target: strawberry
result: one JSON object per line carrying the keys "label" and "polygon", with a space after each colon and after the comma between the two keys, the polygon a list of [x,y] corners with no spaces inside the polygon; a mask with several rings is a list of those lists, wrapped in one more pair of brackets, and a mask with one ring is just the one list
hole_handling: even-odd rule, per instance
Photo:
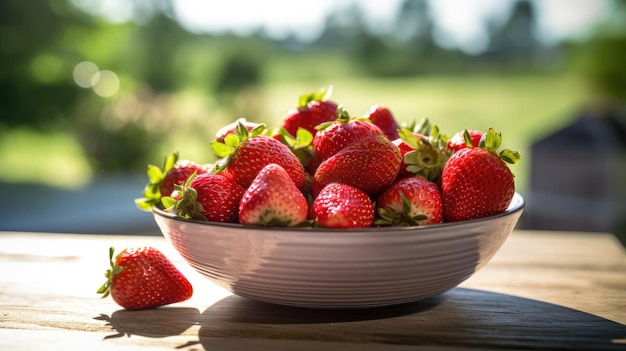
{"label": "strawberry", "polygon": [[239,219],[241,224],[248,225],[273,226],[294,226],[306,220],[308,213],[308,203],[306,199],[295,184],[285,169],[279,165],[273,163],[265,166],[258,174],[243,196],[239,206]]}
{"label": "strawberry", "polygon": [[338,183],[330,183],[322,189],[312,204],[311,215],[317,225],[321,227],[332,228],[353,228],[372,227],[374,220],[374,208],[370,197],[362,191],[349,185]]}
{"label": "strawberry", "polygon": [[147,247],[132,249],[126,249],[114,257],[114,247],[109,249],[109,259],[111,267],[105,274],[107,280],[98,291],[104,298],[110,295],[116,303],[127,309],[147,309],[188,300],[193,294],[193,288],[189,282],[164,254],[152,247]]}
{"label": "strawberry", "polygon": [[441,223],[443,220],[443,208],[442,197],[438,187],[436,184],[422,177],[410,177],[401,179],[396,182],[379,196],[377,202],[377,211],[380,218],[376,220],[376,224],[382,226],[406,226]]}
{"label": "strawberry", "polygon": [[402,160],[400,150],[383,135],[376,135],[351,144],[320,164],[314,175],[313,189],[314,193],[328,184],[337,182],[353,186],[372,196],[381,192],[391,185],[397,176]]}
{"label": "strawberry", "polygon": [[308,131],[313,135],[317,132],[316,126],[323,123],[335,120],[337,116],[337,105],[333,102],[328,100],[332,94],[332,86],[321,88],[318,92],[301,95],[297,107],[289,110],[283,122],[283,128],[288,131],[291,135],[296,135],[299,128],[302,128]]}
{"label": "strawberry", "polygon": [[384,105],[378,104],[371,106],[370,110],[364,115],[371,120],[371,122],[380,128],[389,140],[394,140],[398,138],[398,131],[400,128],[398,124],[390,110]]}
{"label": "strawberry", "polygon": [[148,165],[147,173],[149,182],[144,189],[143,198],[139,198],[135,200],[136,205],[141,209],[147,211],[151,211],[152,207],[160,203],[162,196],[171,196],[175,186],[182,184],[194,173],[200,174],[208,172],[208,168],[189,160],[179,160],[179,155],[176,150],[165,158],[162,168],[152,165]]}
{"label": "strawberry", "polygon": [[182,186],[178,185],[172,197],[164,197],[162,201],[166,211],[173,212],[182,217],[217,222],[221,222],[232,223],[237,222],[238,208],[239,203],[244,193],[245,189],[231,179],[219,174],[208,173],[193,175]]}
{"label": "strawberry", "polygon": [[285,145],[273,137],[261,135],[265,129],[265,125],[260,125],[249,131],[243,124],[239,124],[234,134],[230,134],[225,137],[224,143],[213,141],[211,146],[215,154],[220,157],[213,172],[220,173],[232,179],[243,187],[248,188],[261,169],[271,163],[275,163],[283,167],[290,176],[298,188],[303,188],[306,184],[304,168],[295,154]]}
{"label": "strawberry", "polygon": [[230,134],[234,134],[236,129],[240,123],[246,127],[249,132],[260,124],[253,122],[249,122],[244,118],[240,118],[236,120],[236,121],[224,126],[218,130],[215,136],[215,141],[224,142],[225,137]]}
{"label": "strawberry", "polygon": [[506,163],[516,163],[520,158],[519,153],[507,149],[498,153],[501,142],[501,135],[490,128],[486,135],[482,138],[479,147],[469,147],[458,150],[450,157],[443,170],[441,178],[442,195],[444,206],[444,218],[448,221],[458,221],[484,217],[504,212],[509,205],[515,191],[514,177]]}
{"label": "strawberry", "polygon": [[[447,148],[453,152],[455,152],[463,148],[470,147],[475,147],[479,146],[480,140],[484,134],[484,132],[475,130],[467,130],[467,134],[463,131],[458,132],[453,135],[447,143]],[[465,138],[469,135],[469,139]]]}
{"label": "strawberry", "polygon": [[318,131],[314,136],[313,143],[314,153],[317,159],[321,162],[329,158],[342,149],[355,142],[377,135],[385,135],[382,131],[367,118],[351,118],[347,111],[340,107],[338,110],[338,116],[335,121],[322,124],[317,127]]}

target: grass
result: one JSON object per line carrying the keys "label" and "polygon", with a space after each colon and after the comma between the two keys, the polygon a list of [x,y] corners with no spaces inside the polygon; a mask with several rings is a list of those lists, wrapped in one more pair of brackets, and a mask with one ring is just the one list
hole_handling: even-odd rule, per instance
{"label": "grass", "polygon": [[[380,103],[388,106],[399,121],[407,122],[427,117],[449,135],[466,128],[484,130],[491,127],[502,133],[505,147],[521,151],[523,160],[511,168],[515,174],[518,192],[526,192],[530,164],[529,151],[532,143],[568,123],[582,106],[588,96],[584,83],[573,76],[440,76],[385,80],[354,78],[338,75],[332,81],[307,79],[301,81],[281,80],[260,87],[255,96],[248,95],[240,98],[258,100],[246,114],[228,117],[228,112],[221,111],[216,117],[211,104],[198,104],[188,101],[194,97],[182,92],[175,101],[183,100],[194,107],[194,116],[206,116],[205,124],[210,124],[209,130],[202,130],[199,137],[191,137],[185,133],[179,133],[162,145],[157,145],[159,155],[163,155],[174,147],[184,156],[204,162],[210,159],[207,135],[213,135],[223,124],[231,122],[241,116],[249,120],[266,122],[270,127],[278,127],[289,109],[296,106],[300,94],[313,91],[330,84],[334,86],[333,100],[343,105],[354,115],[363,115],[371,105]],[[64,133],[46,134],[23,129],[0,134],[0,181],[26,181],[64,187],[74,187],[88,181],[93,174],[80,147],[71,135]],[[190,123],[189,127],[179,130],[199,129],[186,120],[182,106],[172,106],[179,124]],[[154,160],[158,165],[161,158]]]}

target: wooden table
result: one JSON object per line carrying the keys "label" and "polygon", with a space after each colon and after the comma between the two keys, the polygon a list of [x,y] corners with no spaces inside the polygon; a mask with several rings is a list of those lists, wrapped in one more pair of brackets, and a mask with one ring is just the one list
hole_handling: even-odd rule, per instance
{"label": "wooden table", "polygon": [[[626,350],[626,258],[623,247],[610,234],[515,231],[488,265],[459,287],[435,298],[405,305],[365,310],[343,311],[308,310],[266,304],[235,296],[210,282],[191,269],[161,236],[80,235],[67,234],[0,232],[0,350],[226,350],[358,350],[461,349]],[[194,296],[188,301],[157,309],[141,311],[124,311],[109,298],[101,299],[96,293],[108,264],[108,248],[112,245],[118,248],[151,245],[163,251],[183,272],[195,287]]]}

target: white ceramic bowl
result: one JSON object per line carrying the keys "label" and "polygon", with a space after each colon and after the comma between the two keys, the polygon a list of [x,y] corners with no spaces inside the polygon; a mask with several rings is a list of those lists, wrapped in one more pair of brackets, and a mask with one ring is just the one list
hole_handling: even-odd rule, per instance
{"label": "white ceramic bowl", "polygon": [[344,309],[375,307],[411,302],[435,296],[454,288],[484,266],[498,250],[514,228],[524,209],[524,198],[516,193],[506,213],[477,220],[411,227],[370,228],[355,230],[334,230],[311,228],[267,228],[186,220],[155,208],[154,213],[155,219],[163,234],[189,264],[212,281],[238,295],[270,303],[311,308]]}

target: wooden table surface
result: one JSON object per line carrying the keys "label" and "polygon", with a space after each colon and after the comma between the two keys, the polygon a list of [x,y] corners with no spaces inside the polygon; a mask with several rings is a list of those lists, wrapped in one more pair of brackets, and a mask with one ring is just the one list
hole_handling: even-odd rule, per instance
{"label": "wooden table surface", "polygon": [[[459,287],[437,297],[419,302],[383,308],[347,311],[308,310],[267,304],[238,297],[215,285],[191,269],[161,236],[85,235],[38,233],[0,232],[0,350],[293,350],[398,350],[421,349],[453,350],[463,349],[626,350],[626,257],[624,249],[612,235],[599,233],[569,233],[514,231],[497,255],[481,270]],[[153,310],[125,311],[109,298],[103,300],[95,293],[104,280],[104,272],[108,267],[108,247],[120,248],[151,245],[163,251],[188,278],[194,286],[194,296],[188,301]]]}

